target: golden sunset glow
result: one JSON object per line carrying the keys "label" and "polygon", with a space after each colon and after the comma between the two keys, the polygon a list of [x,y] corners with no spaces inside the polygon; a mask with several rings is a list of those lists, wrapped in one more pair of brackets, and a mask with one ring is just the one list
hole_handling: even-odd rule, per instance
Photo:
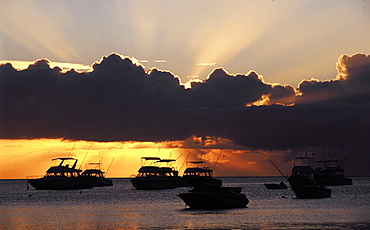
{"label": "golden sunset glow", "polygon": [[212,141],[205,143],[203,148],[190,148],[186,142],[198,141],[196,137],[183,141],[177,141],[156,143],[152,142],[111,142],[107,143],[97,142],[76,141],[72,142],[59,139],[10,140],[0,140],[0,178],[5,179],[24,179],[29,176],[42,176],[48,168],[53,165],[52,159],[60,157],[73,157],[78,159],[78,167],[85,170],[88,163],[102,163],[102,170],[107,171],[107,176],[112,178],[129,177],[136,175],[138,170],[142,165],[141,157],[148,157],[155,156],[164,159],[172,158],[177,160],[173,166],[182,173],[186,167],[185,161],[197,160],[201,159],[207,162],[207,167],[215,167],[215,176],[269,176],[277,174],[266,159],[271,153],[256,152],[227,149],[207,149],[207,146],[213,145]]}

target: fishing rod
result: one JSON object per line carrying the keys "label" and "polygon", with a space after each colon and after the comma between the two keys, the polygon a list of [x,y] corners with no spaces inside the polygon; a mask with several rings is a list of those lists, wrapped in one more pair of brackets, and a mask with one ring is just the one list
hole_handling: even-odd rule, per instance
{"label": "fishing rod", "polygon": [[113,158],[106,172],[105,173],[105,177],[107,175],[110,168],[115,158],[114,156]]}
{"label": "fishing rod", "polygon": [[75,142],[70,152],[67,157],[71,157],[70,156],[76,144],[76,142]]}
{"label": "fishing rod", "polygon": [[222,147],[222,148],[215,163],[213,168],[213,172],[214,171],[220,157],[220,156],[224,149],[224,147]]}
{"label": "fishing rod", "polygon": [[[179,170],[180,172],[182,168],[186,162],[186,161],[190,154],[190,152],[189,152],[186,158],[185,159],[185,160],[181,166]],[[180,154],[180,156],[181,156],[181,155]]]}
{"label": "fishing rod", "polygon": [[79,169],[81,169],[82,164],[83,166],[83,162],[84,162],[87,155],[91,148],[93,143],[91,143],[89,148],[86,153],[82,161]]}
{"label": "fishing rod", "polygon": [[272,161],[272,160],[269,159],[269,160],[273,165],[280,173],[288,182],[288,179],[281,171]]}

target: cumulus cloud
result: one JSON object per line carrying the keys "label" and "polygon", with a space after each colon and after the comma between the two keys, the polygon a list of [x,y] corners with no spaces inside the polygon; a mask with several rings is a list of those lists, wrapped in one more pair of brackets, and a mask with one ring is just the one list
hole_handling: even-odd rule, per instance
{"label": "cumulus cloud", "polygon": [[338,58],[337,66],[338,76],[334,79],[321,82],[315,79],[302,81],[299,86],[299,90],[302,95],[296,98],[296,103],[303,103],[325,101],[355,103],[365,103],[370,101],[370,92],[369,88],[370,84],[370,56],[366,56],[365,54],[355,54],[353,55],[343,55]]}
{"label": "cumulus cloud", "polygon": [[[215,137],[231,141],[248,149],[275,151],[305,149],[320,145],[322,141],[335,143],[343,139],[348,146],[354,146],[358,154],[365,154],[369,162],[370,116],[370,72],[369,57],[363,54],[345,55],[338,58],[338,78],[321,82],[317,80],[303,80],[297,89],[289,85],[273,84],[264,82],[263,78],[254,71],[244,74],[231,74],[222,68],[217,68],[203,81],[192,82],[191,88],[185,88],[178,77],[172,73],[154,68],[147,71],[138,61],[116,54],[111,54],[94,63],[91,71],[81,73],[71,70],[65,73],[58,67],[51,68],[48,59],[37,60],[25,70],[15,70],[11,64],[0,65],[1,120],[0,138],[6,139],[61,138],[75,140],[110,141],[150,141],[185,140],[190,137]],[[262,106],[254,106],[252,104],[263,100]]]}

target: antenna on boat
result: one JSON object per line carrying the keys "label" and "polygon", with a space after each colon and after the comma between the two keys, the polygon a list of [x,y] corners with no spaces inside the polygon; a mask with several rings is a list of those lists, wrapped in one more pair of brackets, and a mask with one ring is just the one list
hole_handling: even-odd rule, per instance
{"label": "antenna on boat", "polygon": [[114,156],[106,172],[105,173],[106,176],[115,158]]}
{"label": "antenna on boat", "polygon": [[89,148],[86,153],[82,161],[79,169],[80,169],[83,164],[83,162],[84,162],[87,155],[92,146],[93,143],[91,143]]}
{"label": "antenna on boat", "polygon": [[75,142],[69,154],[68,155],[69,158],[76,144],[76,142]]}
{"label": "antenna on boat", "polygon": [[173,148],[172,146],[169,158],[170,160],[172,158],[172,154],[174,146]]}
{"label": "antenna on boat", "polygon": [[159,153],[162,147],[160,145],[158,148],[158,151],[155,156],[157,156]]}
{"label": "antenna on boat", "polygon": [[343,139],[341,139],[341,161],[343,158]]}
{"label": "antenna on boat", "polygon": [[326,160],[325,157],[325,149],[324,142],[322,141],[323,155],[324,162]]}
{"label": "antenna on boat", "polygon": [[[185,160],[181,166],[179,170],[180,172],[182,168],[186,162],[188,157],[189,157],[190,153],[189,151],[188,154],[186,158],[185,159]],[[181,155],[180,154],[180,156],[181,156]]]}
{"label": "antenna on boat", "polygon": [[287,181],[288,179],[281,171],[272,161],[272,160],[269,159],[269,160],[273,165],[280,173]]}
{"label": "antenna on boat", "polygon": [[217,164],[221,154],[223,152],[224,148],[223,146],[222,148],[215,163],[213,167],[213,169],[214,171]]}
{"label": "antenna on boat", "polygon": [[202,152],[201,150],[201,153],[200,157],[201,155],[200,159],[201,161],[204,153],[205,147],[204,145]]}

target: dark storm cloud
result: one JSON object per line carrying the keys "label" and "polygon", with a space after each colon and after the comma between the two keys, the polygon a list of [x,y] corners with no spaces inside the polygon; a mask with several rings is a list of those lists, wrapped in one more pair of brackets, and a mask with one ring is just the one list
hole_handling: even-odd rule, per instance
{"label": "dark storm cloud", "polygon": [[[192,89],[185,89],[181,84],[179,79],[170,72],[154,69],[146,71],[142,65],[133,63],[130,58],[123,58],[116,54],[112,54],[93,65],[93,71],[81,73],[72,70],[64,73],[59,67],[51,69],[46,59],[38,60],[27,69],[19,71],[14,69],[10,64],[0,65],[1,95],[1,129],[0,138],[10,139],[23,138],[62,138],[76,140],[115,141],[149,141],[184,140],[191,136],[212,136],[226,138],[248,148],[270,150],[306,149],[321,145],[322,141],[333,143],[344,140],[348,149],[356,150],[355,157],[362,155],[364,164],[369,163],[370,117],[370,71],[369,56],[358,54],[352,56],[344,55],[339,58],[337,63],[338,75],[336,79],[326,81],[308,80],[302,81],[297,90],[291,86],[265,83],[257,73],[251,72],[245,75],[233,75],[220,68],[213,71],[205,81],[192,83]],[[262,100],[266,98],[264,106],[246,106]],[[291,103],[296,102],[291,106],[283,106]]]}

